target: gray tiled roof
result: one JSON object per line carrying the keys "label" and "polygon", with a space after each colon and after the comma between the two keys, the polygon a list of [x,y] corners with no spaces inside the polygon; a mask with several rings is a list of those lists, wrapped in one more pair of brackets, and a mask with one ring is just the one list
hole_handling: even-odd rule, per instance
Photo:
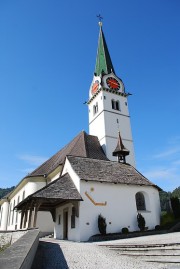
{"label": "gray tiled roof", "polygon": [[82,200],[81,196],[75,186],[71,178],[68,173],[55,180],[49,184],[38,191],[31,195],[32,198],[45,198],[54,199],[73,200]]}
{"label": "gray tiled roof", "polygon": [[67,157],[73,168],[80,178],[80,179],[92,181],[106,182],[113,183],[129,184],[134,185],[142,185],[153,186],[157,187],[140,173],[132,166],[128,164],[102,160],[92,159],[80,157],[71,156],[67,156]]}
{"label": "gray tiled roof", "polygon": [[70,201],[68,200],[75,201],[80,201],[83,199],[82,198],[75,186],[71,178],[68,173],[50,183],[46,186],[32,194],[27,197],[16,206],[17,210],[21,210],[25,205],[27,210],[28,209],[35,205],[37,201],[41,201],[41,206],[38,210],[43,210],[59,204],[65,201]]}
{"label": "gray tiled roof", "polygon": [[89,135],[85,132],[83,131],[80,133],[68,144],[54,155],[40,166],[27,176],[36,176],[48,174],[54,170],[59,165],[63,163],[66,156],[67,155],[79,156],[98,159],[107,160],[107,158],[104,153],[101,147],[98,138],[95,136]]}

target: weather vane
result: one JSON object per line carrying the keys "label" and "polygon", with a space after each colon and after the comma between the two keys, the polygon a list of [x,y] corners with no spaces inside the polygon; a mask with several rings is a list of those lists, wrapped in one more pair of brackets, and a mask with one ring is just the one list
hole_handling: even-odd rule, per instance
{"label": "weather vane", "polygon": [[102,22],[103,18],[100,13],[99,15],[97,15],[98,20],[99,18],[99,25],[102,26]]}

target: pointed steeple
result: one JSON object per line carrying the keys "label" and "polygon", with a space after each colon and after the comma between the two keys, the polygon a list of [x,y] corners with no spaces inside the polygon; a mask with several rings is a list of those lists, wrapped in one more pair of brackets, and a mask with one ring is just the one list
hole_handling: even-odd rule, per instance
{"label": "pointed steeple", "polygon": [[117,156],[118,158],[118,162],[121,162],[126,163],[126,158],[125,158],[128,154],[129,156],[130,151],[127,149],[125,147],[122,142],[121,136],[119,131],[118,142],[116,148],[113,153],[113,156]]}
{"label": "pointed steeple", "polygon": [[112,72],[115,74],[114,68],[112,63],[111,59],[106,42],[102,28],[102,22],[99,22],[100,29],[99,36],[98,44],[97,55],[95,68],[95,72],[97,76],[100,76],[103,71],[106,74],[108,74]]}

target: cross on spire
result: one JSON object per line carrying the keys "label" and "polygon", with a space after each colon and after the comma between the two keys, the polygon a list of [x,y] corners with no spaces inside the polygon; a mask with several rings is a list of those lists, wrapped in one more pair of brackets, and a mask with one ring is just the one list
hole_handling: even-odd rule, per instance
{"label": "cross on spire", "polygon": [[102,26],[102,22],[103,18],[100,13],[99,15],[97,15],[98,20],[99,18],[99,26]]}

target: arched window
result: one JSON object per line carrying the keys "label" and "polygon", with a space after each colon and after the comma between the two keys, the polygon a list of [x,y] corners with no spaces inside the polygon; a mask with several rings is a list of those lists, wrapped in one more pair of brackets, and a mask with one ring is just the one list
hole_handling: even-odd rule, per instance
{"label": "arched window", "polygon": [[119,101],[116,101],[116,110],[120,110],[119,107]]}
{"label": "arched window", "polygon": [[95,103],[97,104],[93,106],[93,111],[95,115],[98,111],[98,103]]}
{"label": "arched window", "polygon": [[112,109],[115,109],[115,100],[112,99],[111,101],[112,105]]}
{"label": "arched window", "polygon": [[136,200],[136,204],[137,210],[146,210],[146,208],[145,199],[143,193],[139,192],[138,193],[137,192],[135,196]]}

